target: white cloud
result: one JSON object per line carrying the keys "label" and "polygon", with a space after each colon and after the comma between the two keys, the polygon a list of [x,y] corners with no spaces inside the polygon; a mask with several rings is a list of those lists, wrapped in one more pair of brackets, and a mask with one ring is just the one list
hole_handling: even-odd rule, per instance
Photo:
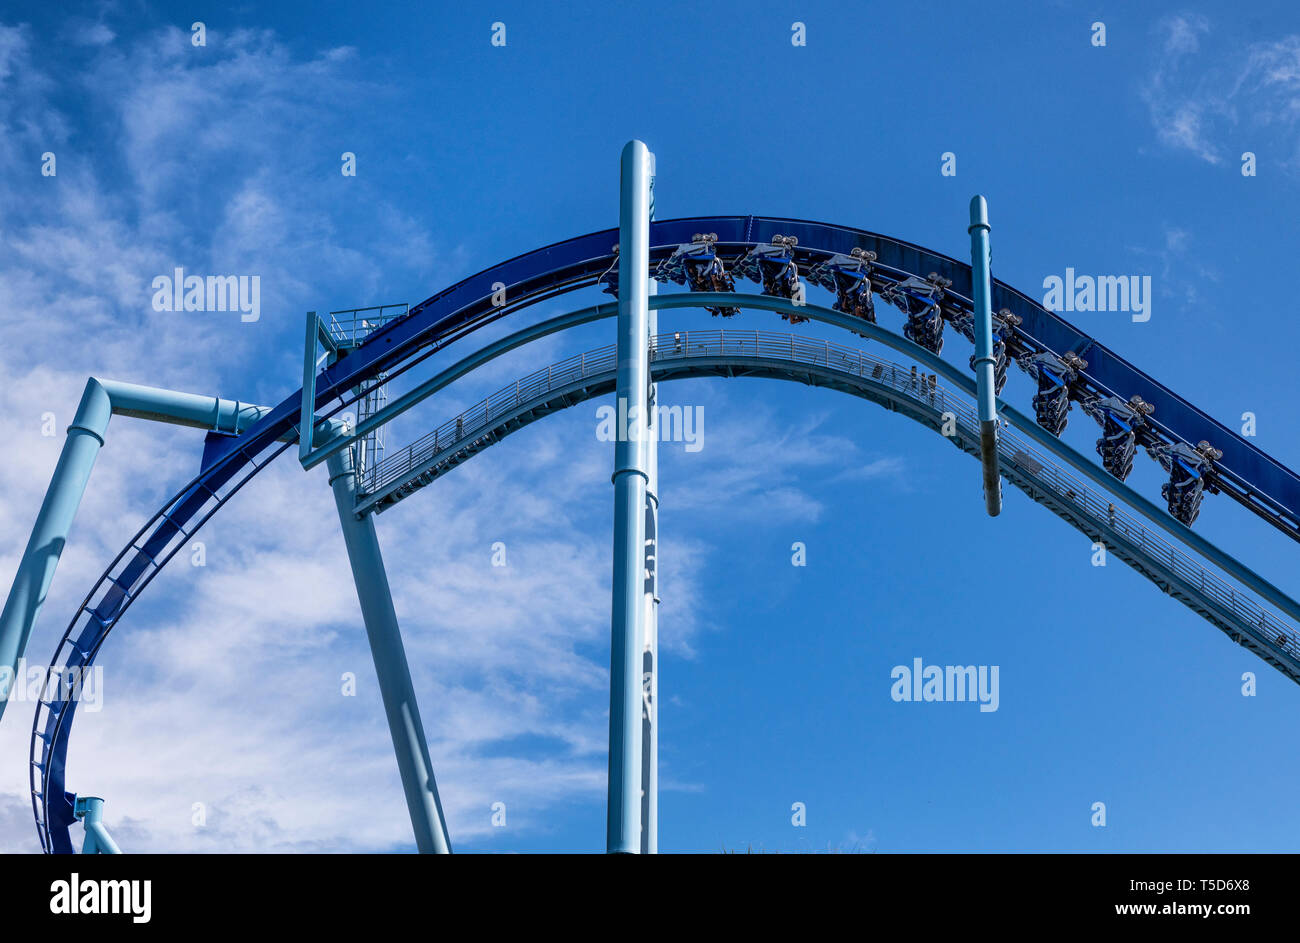
{"label": "white cloud", "polygon": [[[185,33],[174,29],[106,44],[102,26],[87,32],[75,67],[46,72],[48,58],[28,30],[0,28],[0,228],[0,371],[6,378],[0,433],[13,447],[0,469],[0,587],[8,587],[81,389],[90,374],[273,403],[295,386],[302,310],[343,292],[372,296],[399,277],[437,288],[466,258],[376,191],[363,191],[364,218],[340,209],[334,111],[385,93],[354,78],[367,72],[347,48],[300,58],[267,33],[233,33],[194,56]],[[105,709],[80,712],[71,749],[68,786],[105,796],[107,822],[128,851],[390,850],[410,847],[410,829],[324,469],[304,474],[289,454],[236,497],[202,533],[208,565],[192,568],[183,552],[151,587],[103,649]],[[512,829],[544,829],[554,803],[604,803],[608,693],[610,453],[582,408],[524,430],[377,520],[453,841],[511,842],[488,823],[491,802],[507,801]],[[825,431],[823,416],[786,429],[739,392],[703,388],[709,424],[696,475],[673,490],[674,508],[744,509],[759,502],[770,519],[815,520],[822,510],[800,479],[855,460],[866,478],[894,474],[888,461],[861,458],[850,439]],[[28,655],[47,658],[82,594],[131,532],[198,466],[199,432],[115,418]],[[175,266],[262,275],[264,320],[250,327],[215,315],[161,315],[149,309],[149,280]],[[711,548],[692,533],[673,534],[663,553],[663,651],[691,658]],[[27,795],[28,705],[12,705],[0,727],[0,851],[36,848]],[[439,396],[409,424],[440,420],[516,374],[504,363],[466,387]],[[60,112],[59,81],[88,97],[90,118]],[[43,179],[32,153],[58,151],[59,176]],[[509,566],[489,565],[494,540],[507,543]],[[357,675],[357,697],[341,696],[342,673]],[[55,413],[58,437],[39,434],[45,412]],[[574,352],[554,338],[536,356]],[[193,827],[195,802],[206,811],[206,827]],[[311,90],[332,88],[328,103]]]}
{"label": "white cloud", "polygon": [[1275,40],[1239,45],[1227,38],[1222,29],[1199,14],[1182,13],[1161,20],[1156,29],[1162,40],[1155,64],[1140,90],[1159,140],[1169,147],[1188,152],[1215,166],[1235,161],[1247,150],[1294,169],[1300,164],[1300,34],[1285,35]]}

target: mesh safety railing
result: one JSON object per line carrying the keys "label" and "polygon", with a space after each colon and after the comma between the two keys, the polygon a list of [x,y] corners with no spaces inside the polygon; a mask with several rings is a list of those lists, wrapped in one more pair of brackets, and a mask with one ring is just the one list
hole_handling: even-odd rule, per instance
{"label": "mesh safety railing", "polygon": [[410,309],[406,303],[340,310],[329,312],[327,330],[338,346],[345,348],[355,347],[371,333],[389,323],[406,315]]}
{"label": "mesh safety railing", "polygon": [[[764,359],[815,366],[859,378],[900,393],[938,413],[951,413],[967,437],[978,441],[978,419],[968,397],[939,383],[934,376],[834,342],[785,333],[726,329],[663,333],[651,339],[650,359],[655,362],[697,359]],[[1050,490],[1059,502],[1132,541],[1143,553],[1198,589],[1205,597],[1234,613],[1241,622],[1257,627],[1271,643],[1300,659],[1300,638],[1288,621],[1264,608],[1244,590],[1227,582],[1172,545],[1135,515],[1117,507],[1108,491],[1073,478],[1047,454],[1009,428],[1000,429],[999,450],[1002,463],[1012,463],[1040,488]],[[388,457],[369,471],[361,483],[362,493],[371,494],[411,475],[443,452],[454,452],[488,433],[504,417],[582,380],[606,380],[616,367],[616,347],[609,345],[581,353],[545,367],[501,389]]]}

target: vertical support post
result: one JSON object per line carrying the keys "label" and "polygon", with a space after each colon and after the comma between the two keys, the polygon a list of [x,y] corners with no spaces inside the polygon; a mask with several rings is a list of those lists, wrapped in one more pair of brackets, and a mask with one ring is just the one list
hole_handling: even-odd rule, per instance
{"label": "vertical support post", "polygon": [[[658,489],[658,385],[652,382],[649,386],[646,458],[645,549],[644,628],[642,682],[641,854],[657,854],[658,720],[658,529],[659,508]],[[648,343],[658,336],[658,310],[647,309]],[[649,220],[654,220],[655,161],[651,153]],[[657,281],[651,278],[648,282],[648,296],[657,294]]]}
{"label": "vertical support post", "polygon": [[13,586],[0,613],[0,718],[3,713],[31,632],[47,594],[98,453],[103,444],[112,411],[111,399],[103,385],[93,378],[88,381],[72,424],[68,427],[66,440],[16,573]]}
{"label": "vertical support post", "polygon": [[0,718],[4,712],[18,666],[53,579],[64,546],[98,454],[104,444],[109,422],[114,414],[237,433],[267,415],[269,408],[229,400],[91,378],[87,383],[20,563],[11,590],[0,612]]}
{"label": "vertical support post", "polygon": [[633,140],[623,148],[620,167],[620,231],[617,339],[616,405],[619,420],[612,480],[615,489],[611,640],[611,681],[607,837],[608,853],[639,853],[641,849],[641,672],[643,648],[646,484],[648,479],[644,430],[647,416],[649,378],[647,341],[648,331],[649,153],[643,142]]}
{"label": "vertical support post", "polygon": [[327,465],[374,663],[419,853],[450,853],[451,848],[411,677],[372,517],[368,515],[358,518],[354,512],[356,486],[353,447],[328,456]]}
{"label": "vertical support post", "polygon": [[977,406],[980,431],[984,497],[988,514],[994,516],[1000,515],[1002,500],[998,453],[998,423],[996,414],[994,373],[995,361],[993,354],[989,225],[986,199],[976,194],[970,204],[971,265],[973,293],[975,348],[974,366],[977,384]]}
{"label": "vertical support post", "polygon": [[86,835],[81,854],[121,854],[121,850],[102,823],[103,806],[104,802],[102,798],[90,796],[78,796],[75,801],[74,815],[82,820]]}
{"label": "vertical support post", "polygon": [[315,407],[316,385],[316,372],[322,361],[317,355],[324,344],[325,356],[333,363],[341,353],[339,344],[326,328],[323,322],[313,310],[306,315],[306,326],[302,391],[300,408],[299,437],[299,460],[305,469],[313,467],[321,460],[318,456],[313,460],[312,452],[317,435]]}
{"label": "vertical support post", "polygon": [[301,415],[299,427],[299,461],[304,462],[310,454],[313,446],[315,419],[315,388],[316,370],[318,366],[318,338],[320,331],[320,324],[316,311],[309,311],[306,316],[306,326],[302,394],[301,395]]}

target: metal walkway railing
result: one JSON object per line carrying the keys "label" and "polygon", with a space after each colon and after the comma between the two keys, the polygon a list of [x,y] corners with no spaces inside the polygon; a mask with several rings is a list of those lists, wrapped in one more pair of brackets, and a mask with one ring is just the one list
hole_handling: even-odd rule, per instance
{"label": "metal walkway railing", "polygon": [[[1045,497],[1074,524],[1089,523],[1098,535],[1105,532],[1136,550],[1142,559],[1134,564],[1152,579],[1151,567],[1162,568],[1202,598],[1196,602],[1218,605],[1242,626],[1252,626],[1258,639],[1300,661],[1300,633],[1290,622],[1260,605],[1253,596],[1165,540],[1139,518],[1117,506],[1110,493],[1076,479],[1039,448],[1007,427],[1000,431],[999,454],[1005,475],[1036,499]],[[958,445],[978,455],[978,420],[967,396],[910,367],[880,359],[855,348],[789,333],[723,329],[660,334],[651,340],[652,371],[659,373],[674,362],[720,364],[781,364],[785,369],[805,367],[850,381],[851,385],[889,391],[891,401],[909,401],[927,415],[928,424],[940,428],[949,413],[958,430]],[[493,441],[504,420],[521,426],[519,415],[559,394],[571,394],[575,387],[604,387],[611,382],[616,366],[615,346],[608,345],[570,357],[517,380],[429,432],[374,467],[362,482],[361,491],[368,496],[383,491],[412,493],[458,463],[456,456],[483,439]]]}
{"label": "metal walkway railing", "polygon": [[[401,478],[442,450],[483,433],[500,414],[587,377],[603,377],[614,366],[615,346],[609,345],[576,355],[521,378],[403,448],[390,453],[386,460],[374,466],[361,482],[360,491],[370,494]],[[853,348],[791,334],[750,330],[710,330],[660,334],[651,341],[650,358],[655,362],[688,357],[716,357],[725,355],[771,357],[797,363],[824,364],[831,360],[840,365],[880,364],[894,366],[870,357]]]}
{"label": "metal walkway railing", "polygon": [[343,348],[356,347],[367,336],[390,322],[406,316],[410,307],[403,303],[333,311],[329,312],[328,322],[328,330],[335,343]]}

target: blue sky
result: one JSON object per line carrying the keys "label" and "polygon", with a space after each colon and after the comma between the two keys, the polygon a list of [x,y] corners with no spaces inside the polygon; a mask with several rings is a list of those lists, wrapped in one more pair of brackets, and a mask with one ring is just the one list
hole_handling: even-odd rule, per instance
{"label": "blue sky", "polygon": [[[0,373],[0,426],[12,447],[0,473],[0,581],[7,587],[61,441],[40,434],[46,411],[64,427],[90,374],[274,404],[298,387],[303,311],[422,299],[458,279],[537,246],[616,224],[618,151],[635,136],[657,153],[659,217],[756,212],[855,225],[965,258],[967,201],[978,191],[990,199],[995,276],[1034,296],[1053,273],[1148,274],[1156,292],[1148,323],[1117,313],[1075,313],[1073,322],[1229,426],[1254,411],[1260,446],[1288,466],[1300,465],[1288,395],[1299,332],[1279,284],[1293,265],[1300,176],[1300,17],[1290,3],[1251,3],[1228,16],[1213,4],[557,4],[252,4],[232,10],[193,4],[9,4],[0,11]],[[1288,745],[1300,690],[1117,561],[1093,568],[1088,540],[1013,489],[1000,519],[984,516],[977,464],[913,423],[858,400],[773,380],[688,380],[664,386],[666,400],[704,409],[704,449],[662,448],[662,850],[1278,851],[1296,848],[1300,829],[1279,807],[1300,769]],[[127,850],[406,850],[409,829],[325,476],[284,461],[206,529],[207,567],[173,565],[105,648],[105,710],[78,716],[68,786],[107,798],[107,822]],[[604,841],[612,450],[594,437],[596,402],[525,429],[378,520],[455,847],[465,851],[601,850]],[[43,661],[87,585],[138,524],[193,472],[201,444],[196,433],[116,419],[29,654]],[[544,363],[613,341],[606,323],[520,351],[436,398],[391,430],[395,446]],[[174,268],[262,275],[262,318],[152,311],[150,281]],[[1000,708],[892,702],[890,669],[920,656],[928,664],[1000,665]],[[1207,498],[1197,529],[1292,591],[1295,545],[1223,498]],[[0,725],[0,849],[35,849],[26,795],[27,707]],[[1065,440],[1090,454],[1097,427],[1076,408]],[[1158,501],[1160,474],[1141,456],[1131,483]],[[669,312],[663,328],[713,327],[707,313]],[[1031,384],[1014,369],[1004,397],[1027,410]],[[775,314],[749,313],[738,324],[778,331]],[[342,671],[362,680],[357,698],[339,696]],[[505,541],[510,566],[490,567],[491,543]],[[524,316],[525,321],[584,303],[570,298]],[[949,357],[964,364],[968,346],[949,332]],[[1092,803],[1107,803],[1107,827],[1090,826]],[[343,151],[357,154],[357,177],[339,174]],[[491,827],[491,804],[506,802],[507,827]],[[1241,696],[1244,671],[1259,675],[1258,696]],[[57,154],[57,177],[40,176],[42,153]],[[807,544],[808,566],[791,566],[792,542]],[[1258,176],[1241,175],[1242,152],[1256,153]],[[190,45],[193,21],[206,23],[207,46]],[[490,45],[492,22],[506,23],[506,47]],[[791,826],[793,802],[807,804],[807,827]],[[880,323],[899,330],[902,316],[881,304]],[[956,154],[956,177],[940,175],[942,153]],[[790,44],[793,22],[806,24],[807,46]],[[1106,47],[1090,44],[1095,21],[1106,24]]]}

